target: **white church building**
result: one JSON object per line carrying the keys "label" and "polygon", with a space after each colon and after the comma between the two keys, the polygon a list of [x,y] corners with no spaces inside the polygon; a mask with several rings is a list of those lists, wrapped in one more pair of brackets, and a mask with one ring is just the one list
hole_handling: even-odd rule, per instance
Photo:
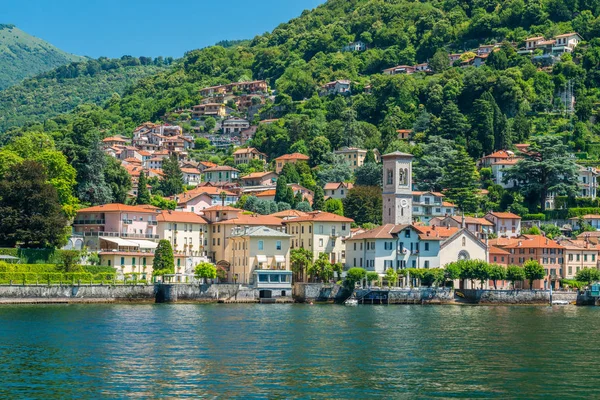
{"label": "white church building", "polygon": [[399,152],[383,155],[383,226],[358,234],[346,239],[346,268],[361,267],[370,272],[374,271],[383,276],[388,268],[399,270],[407,268],[442,268],[449,263],[461,259],[488,260],[488,246],[464,226],[453,228],[417,225],[413,224],[412,208],[412,155]]}

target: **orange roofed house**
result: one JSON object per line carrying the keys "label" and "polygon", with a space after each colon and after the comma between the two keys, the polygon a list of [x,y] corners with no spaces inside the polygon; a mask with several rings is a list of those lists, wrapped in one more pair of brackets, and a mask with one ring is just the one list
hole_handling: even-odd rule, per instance
{"label": "orange roofed house", "polygon": [[500,237],[506,237],[511,238],[520,236],[521,230],[521,217],[513,213],[509,212],[490,212],[483,217],[494,224],[494,232]]}
{"label": "orange roofed house", "polygon": [[266,163],[267,159],[267,156],[253,147],[243,148],[238,149],[233,153],[235,165],[245,164],[249,164],[251,160],[255,159],[260,160]]}
{"label": "orange roofed house", "polygon": [[199,214],[204,210],[210,207],[218,205],[223,205],[228,206],[238,201],[239,196],[231,192],[218,187],[208,186],[201,186],[176,196],[177,204],[177,209]]}
{"label": "orange roofed house", "polygon": [[298,153],[294,153],[290,154],[286,154],[276,158],[275,161],[275,173],[280,174],[284,166],[289,163],[294,164],[300,161],[308,162],[310,158],[304,154]]}

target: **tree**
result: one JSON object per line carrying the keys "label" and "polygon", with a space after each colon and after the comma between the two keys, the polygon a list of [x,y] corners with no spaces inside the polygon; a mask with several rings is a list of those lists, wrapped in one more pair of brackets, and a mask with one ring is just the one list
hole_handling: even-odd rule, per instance
{"label": "tree", "polygon": [[216,125],[216,120],[211,116],[210,116],[205,119],[204,124],[205,130],[206,132],[210,132],[215,129]]}
{"label": "tree", "polygon": [[386,281],[388,282],[388,286],[390,287],[394,287],[397,285],[398,279],[398,273],[392,268],[388,268],[386,271]]}
{"label": "tree", "polygon": [[282,177],[286,179],[286,183],[299,183],[300,181],[300,176],[294,163],[286,163],[283,167],[280,174],[279,179],[283,178]]}
{"label": "tree", "polygon": [[136,204],[140,205],[151,204],[151,198],[150,193],[147,187],[147,181],[146,176],[144,171],[141,171],[138,181],[137,195],[136,200]]}
{"label": "tree", "polygon": [[426,286],[431,287],[437,282],[439,283],[444,282],[445,277],[444,270],[440,268],[433,268],[429,269],[423,269],[421,272],[421,283]]}
{"label": "tree", "polygon": [[346,198],[342,200],[345,216],[353,219],[357,224],[372,223],[380,225],[382,220],[382,191],[380,187],[376,186],[356,186],[349,190]]}
{"label": "tree", "polygon": [[440,121],[439,132],[445,139],[456,140],[460,143],[461,141],[464,143],[466,133],[470,131],[470,126],[465,116],[460,111],[458,107],[455,103],[448,101],[443,108],[440,117]]}
{"label": "tree", "polygon": [[313,211],[313,210],[309,202],[307,201],[302,201],[298,203],[297,204],[295,209],[299,211],[306,212],[308,212]]}
{"label": "tree", "polygon": [[355,267],[348,269],[344,283],[344,286],[349,289],[354,289],[357,283],[362,281],[366,277],[367,271],[362,268]]}
{"label": "tree", "polygon": [[159,187],[163,195],[169,197],[183,192],[184,183],[183,174],[179,165],[176,154],[164,159],[162,165],[163,177],[160,181]]}
{"label": "tree", "polygon": [[215,279],[217,276],[217,271],[216,267],[212,264],[207,262],[202,262],[195,267],[195,277],[198,279],[204,279],[204,282],[206,282],[206,279]]}
{"label": "tree", "polygon": [[74,250],[67,250],[60,253],[60,260],[59,269],[63,272],[77,272],[82,269],[79,263],[81,259],[81,255],[80,251]]}
{"label": "tree", "polygon": [[443,173],[442,183],[446,190],[444,193],[450,201],[455,202],[459,209],[467,213],[469,213],[477,211],[477,198],[476,194],[477,188],[478,176],[475,164],[463,148],[459,148],[455,155],[449,162]]}
{"label": "tree", "polygon": [[414,182],[420,190],[433,191],[440,191],[444,188],[442,183],[444,172],[451,160],[455,157],[456,153],[454,141],[443,138],[439,136],[431,136],[426,144],[422,145],[422,157],[416,159],[413,165],[414,178]]}
{"label": "tree", "polygon": [[523,268],[524,273],[526,278],[529,282],[529,288],[533,290],[533,281],[544,278],[545,274],[544,270],[541,264],[536,260],[529,260],[524,263]]}
{"label": "tree", "polygon": [[366,280],[369,286],[371,286],[373,282],[378,281],[379,279],[379,275],[377,272],[369,271],[366,275]]}
{"label": "tree", "polygon": [[342,201],[339,199],[330,198],[325,201],[325,202],[323,210],[324,211],[342,216],[344,216],[344,212],[343,205]]}
{"label": "tree", "polygon": [[312,206],[314,210],[323,210],[325,206],[324,196],[324,192],[323,187],[319,186],[314,190],[313,204]]}
{"label": "tree", "polygon": [[0,247],[15,247],[18,243],[22,247],[34,247],[38,248],[59,247],[66,243],[67,225],[67,219],[61,208],[56,189],[48,183],[44,167],[36,161],[25,160],[14,168],[6,172],[4,177],[0,181]]}
{"label": "tree", "polygon": [[153,276],[163,276],[166,274],[174,274],[175,266],[173,252],[171,244],[168,240],[162,238],[159,242],[157,247],[154,252],[153,271]]}
{"label": "tree", "polygon": [[357,168],[354,173],[356,178],[355,183],[356,185],[369,186],[381,186],[382,182],[383,170],[382,164],[372,163],[366,163],[366,161],[363,165]]}
{"label": "tree", "polygon": [[110,203],[113,199],[111,189],[106,182],[104,174],[106,166],[106,160],[105,155],[100,149],[98,144],[94,144],[88,152],[85,162],[81,164],[80,172],[78,170],[78,186],[77,190],[79,199],[83,202],[93,205],[97,205]]}
{"label": "tree", "polygon": [[513,289],[515,288],[515,282],[520,281],[522,281],[526,279],[525,270],[524,272],[523,268],[516,265],[510,265],[507,267],[506,274],[506,279],[512,283]]}
{"label": "tree", "polygon": [[507,275],[507,271],[505,267],[501,265],[496,264],[492,264],[491,266],[490,264],[489,275],[489,279],[493,281],[494,287],[494,289],[497,289],[497,281],[506,279]]}
{"label": "tree", "polygon": [[432,57],[429,63],[430,67],[432,68],[435,73],[441,73],[445,71],[450,68],[450,63],[448,54],[443,48],[439,48]]}
{"label": "tree", "polygon": [[326,162],[326,157],[329,152],[331,152],[331,146],[330,142],[326,137],[322,136],[317,136],[310,142],[309,149],[310,163],[314,166],[318,166],[325,162]]}
{"label": "tree", "polygon": [[551,239],[557,238],[561,235],[561,231],[559,227],[555,225],[551,224],[544,224],[540,227],[543,232],[544,232],[545,236]]}
{"label": "tree", "polygon": [[[276,202],[288,202],[288,192],[287,180],[285,176],[281,176],[277,179],[276,186],[276,190],[274,200]],[[294,200],[290,201],[289,202],[290,203]]]}
{"label": "tree", "polygon": [[132,186],[131,177],[125,168],[120,163],[118,160],[107,155],[106,157],[107,161],[105,171],[104,169],[105,180],[108,186],[110,187],[113,201],[120,203],[125,203],[129,192]]}
{"label": "tree", "polygon": [[569,157],[568,149],[557,136],[545,135],[532,138],[531,146],[520,161],[513,167],[506,170],[503,182],[515,181],[518,190],[526,197],[534,200],[545,211],[545,201],[549,193],[560,195],[574,196],[577,191],[577,166]]}
{"label": "tree", "polygon": [[364,164],[373,163],[377,163],[373,150],[368,150],[365,157],[364,162]]}
{"label": "tree", "polygon": [[445,282],[449,281],[453,283],[454,280],[460,279],[461,273],[461,267],[462,263],[460,262],[452,262],[445,266],[444,272],[445,276]]}
{"label": "tree", "polygon": [[576,273],[575,279],[578,281],[582,282],[586,282],[588,286],[592,284],[592,283],[600,280],[600,272],[598,269],[594,268],[583,268]]}
{"label": "tree", "polygon": [[333,275],[333,269],[331,263],[330,263],[328,254],[324,253],[320,253],[317,259],[312,264],[307,267],[307,271],[314,281],[320,278],[322,282],[328,281]]}
{"label": "tree", "polygon": [[318,183],[322,186],[329,182],[342,182],[349,181],[352,177],[352,171],[348,163],[343,156],[333,153],[329,153],[326,158],[328,163],[321,165],[317,173]]}
{"label": "tree", "polygon": [[294,282],[304,282],[305,276],[307,270],[311,265],[313,261],[313,254],[310,250],[302,248],[295,248],[290,250],[290,257],[291,267],[294,274]]}

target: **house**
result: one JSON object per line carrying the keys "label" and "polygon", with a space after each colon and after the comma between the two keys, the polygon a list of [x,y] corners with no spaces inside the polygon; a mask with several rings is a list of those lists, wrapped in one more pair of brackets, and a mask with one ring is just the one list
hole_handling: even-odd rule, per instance
{"label": "house", "polygon": [[227,119],[222,122],[222,130],[224,134],[237,134],[246,129],[249,128],[250,124],[246,119],[233,117]]}
{"label": "house", "polygon": [[203,171],[203,180],[206,182],[232,182],[237,180],[239,176],[240,171],[232,167],[228,166],[215,166],[217,167],[208,168]]}
{"label": "house", "polygon": [[313,252],[315,261],[321,252],[328,254],[331,263],[344,262],[345,258],[345,247],[342,239],[350,237],[350,227],[353,220],[349,218],[326,212],[317,211],[307,213],[307,215],[283,221],[287,228],[287,232],[292,235],[292,248],[302,248],[307,249]]}
{"label": "house", "polygon": [[351,81],[347,80],[336,80],[331,82],[327,83],[321,87],[321,94],[324,95],[351,94]]}
{"label": "house", "polygon": [[413,131],[412,129],[398,129],[397,131],[398,135],[398,139],[403,140],[409,140],[412,135]]}
{"label": "house", "polygon": [[116,203],[102,205],[79,209],[73,223],[73,232],[85,237],[85,246],[91,250],[96,250],[100,249],[100,245],[99,238],[106,237],[108,241],[112,238],[143,239],[147,239],[151,240],[158,239],[158,234],[156,226],[157,211],[157,207],[150,206],[146,205],[142,206],[133,206]]}
{"label": "house", "polygon": [[489,253],[488,262],[494,264],[498,264],[508,268],[510,256],[510,252],[507,251],[499,247],[493,246],[489,246]]}
{"label": "house", "polygon": [[[523,266],[526,261],[531,260],[537,260],[543,267],[545,271],[545,278],[534,281],[532,289],[548,289],[551,284],[557,290],[562,275],[562,271],[564,260],[564,247],[559,244],[555,241],[540,235],[524,235],[511,244],[505,246],[502,248],[510,253],[510,259],[509,264],[514,265]],[[524,286],[528,289],[528,282],[523,282]]]}
{"label": "house", "polygon": [[342,199],[346,198],[349,190],[353,188],[354,185],[352,183],[340,182],[331,182],[325,184],[323,188],[325,197],[328,198],[338,199]]}
{"label": "house", "polygon": [[[451,262],[463,259],[476,259],[487,260],[487,246],[466,229],[452,228],[421,227],[408,224],[386,224],[374,229],[354,235],[346,240],[346,268],[361,267],[384,276],[387,269],[402,270],[408,268],[442,268]],[[408,278],[404,284],[409,283]]]}
{"label": "house", "polygon": [[292,287],[292,274],[290,266],[290,236],[284,232],[266,226],[234,227],[227,246],[227,254],[230,261],[229,280],[241,284],[251,285],[259,290],[260,298],[291,297]]}
{"label": "house", "polygon": [[569,218],[573,227],[573,229],[580,229],[580,222],[578,221],[582,220],[587,224],[598,231],[600,231],[600,215],[592,214],[588,214],[580,217],[575,217]]}
{"label": "house", "polygon": [[129,141],[125,139],[118,136],[114,136],[112,137],[108,137],[102,140],[102,145],[105,149],[110,147],[117,146],[123,146],[128,145]]}
{"label": "house", "polygon": [[425,224],[428,224],[432,218],[451,216],[455,215],[456,207],[453,203],[447,202],[442,199],[445,197],[442,193],[436,192],[432,192],[412,191],[412,198],[413,207],[412,208],[413,218]]}
{"label": "house", "polygon": [[245,164],[249,164],[250,160],[256,159],[262,161],[266,163],[267,158],[266,154],[259,151],[253,147],[247,148],[241,148],[236,150],[233,154],[235,165]]}
{"label": "house", "polygon": [[231,93],[235,91],[243,93],[249,93],[253,94],[258,93],[268,93],[268,86],[265,80],[255,80],[255,81],[237,82],[225,85],[227,93]]}
{"label": "house", "polygon": [[405,74],[409,75],[415,72],[416,68],[412,66],[404,65],[400,65],[386,69],[383,70],[382,73],[388,75]]}
{"label": "house", "polygon": [[507,150],[499,150],[494,152],[479,159],[478,164],[479,168],[487,167],[491,167],[491,165],[497,162],[502,161],[513,159],[516,157],[513,151]]}
{"label": "house", "polygon": [[200,89],[200,95],[204,97],[206,97],[226,94],[227,90],[225,85],[218,85],[216,86],[208,87]]}
{"label": "house", "polygon": [[193,186],[197,186],[201,181],[201,173],[198,169],[194,168],[181,168],[185,185]]}
{"label": "house", "polygon": [[514,187],[516,183],[514,180],[504,181],[506,172],[511,168],[515,166],[522,158],[513,157],[515,158],[498,159],[498,161],[492,162],[489,165],[492,171],[492,179],[494,183],[499,185],[506,189]]}
{"label": "house", "polygon": [[465,228],[476,235],[480,239],[486,239],[493,231],[494,224],[486,219],[484,218],[456,216],[448,216],[444,218],[437,217],[430,220],[430,226],[434,226],[450,228]]}
{"label": "house", "polygon": [[598,258],[600,247],[598,244],[594,244],[585,239],[583,240],[562,240],[558,243],[564,248],[564,267],[562,271],[562,278],[569,279],[575,279],[575,275],[582,269],[587,268],[598,269]]}
{"label": "house", "polygon": [[225,104],[221,103],[209,103],[203,104],[196,105],[192,107],[192,117],[195,119],[199,119],[202,117],[208,116],[221,117],[226,117],[227,113]]}
{"label": "house", "polygon": [[581,36],[574,32],[558,35],[554,37],[555,41],[554,46],[551,51],[556,54],[559,54],[567,52],[572,52],[579,43],[583,40]]}
{"label": "house", "polygon": [[529,52],[531,52],[536,49],[539,43],[545,40],[543,36],[535,36],[537,37],[533,37],[527,38],[525,40],[525,50]]}
{"label": "house", "polygon": [[158,170],[162,170],[162,164],[164,160],[167,157],[153,157],[147,160],[146,161],[146,166],[151,169]]}
{"label": "house", "polygon": [[342,48],[342,51],[352,51],[350,52],[359,51],[364,51],[368,48],[367,47],[366,43],[360,40],[353,42],[351,42]]}
{"label": "house", "polygon": [[579,190],[578,197],[589,197],[594,200],[597,196],[597,188],[598,172],[596,168],[592,167],[586,167],[578,165],[578,186]]}
{"label": "house", "polygon": [[270,213],[271,216],[287,220],[295,218],[307,216],[308,214],[304,212],[297,210],[289,209],[291,210],[286,210],[271,214]]}
{"label": "house", "polygon": [[509,212],[489,212],[483,217],[494,224],[494,231],[497,235],[510,238],[519,236],[521,231],[521,217],[513,213]]}
{"label": "house", "polygon": [[278,175],[270,170],[266,172],[257,172],[251,173],[241,178],[242,184],[244,186],[275,186]]}
{"label": "house", "polygon": [[422,64],[417,64],[413,67],[415,68],[415,72],[424,72],[428,73],[433,71],[432,70],[429,65],[428,63],[420,63]]}
{"label": "house", "polygon": [[286,154],[276,158],[275,161],[275,173],[280,174],[284,166],[289,163],[294,164],[301,161],[307,162],[310,158],[304,154],[298,153],[294,153],[290,154]]}
{"label": "house", "polygon": [[485,55],[489,55],[495,48],[499,47],[499,45],[493,44],[491,45],[482,45],[477,48],[476,53],[479,56]]}
{"label": "house", "polygon": [[[167,240],[171,243],[174,253],[191,256],[206,257],[208,249],[208,222],[202,217],[193,212],[162,210],[156,217],[159,238]],[[175,273],[182,273],[176,269]],[[192,270],[187,273],[193,273]]]}
{"label": "house", "polygon": [[[209,256],[215,261],[217,265],[226,268],[230,268],[232,262],[230,252],[230,238],[235,234],[236,228],[241,229],[253,227],[262,226],[277,230],[284,231],[281,219],[267,215],[245,214],[241,213],[241,210],[235,211],[233,210],[227,211],[212,207],[204,211],[206,219],[218,218],[218,221],[212,222],[210,228],[210,251]],[[215,216],[220,214],[220,217]]]}
{"label": "house", "polygon": [[208,186],[200,186],[176,196],[177,205],[177,209],[180,210],[199,214],[204,210],[213,206],[222,205],[228,206],[238,201],[239,196],[231,192],[218,187]]}
{"label": "house", "polygon": [[290,184],[287,185],[292,188],[294,195],[298,195],[298,193],[301,193],[303,200],[309,202],[312,206],[314,196],[314,192],[298,184],[294,183]]}
{"label": "house", "polygon": [[462,55],[462,53],[452,53],[454,54],[449,54],[449,60],[451,65],[455,63],[454,62],[458,61]]}
{"label": "house", "polygon": [[[363,165],[368,151],[364,149],[360,149],[355,147],[343,147],[338,150],[334,151],[334,153],[343,156],[349,165],[351,170],[354,172],[357,168]],[[379,153],[375,148],[373,151],[376,161],[380,162],[380,157]]]}

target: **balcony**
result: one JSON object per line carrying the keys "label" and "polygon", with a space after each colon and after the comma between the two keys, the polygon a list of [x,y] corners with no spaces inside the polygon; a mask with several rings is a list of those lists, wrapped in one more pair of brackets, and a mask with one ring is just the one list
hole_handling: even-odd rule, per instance
{"label": "balcony", "polygon": [[122,222],[127,225],[128,225],[132,224],[132,220],[130,219],[123,219]]}
{"label": "balcony", "polygon": [[94,237],[116,237],[127,238],[148,239],[159,239],[159,235],[149,234],[127,233],[113,232],[109,232],[99,231],[97,232],[82,232],[83,236]]}
{"label": "balcony", "polygon": [[150,220],[152,221],[148,221],[148,225],[152,225],[157,226],[158,222],[155,220]]}
{"label": "balcony", "polygon": [[105,220],[103,219],[92,219],[88,220],[76,220],[72,223],[75,225],[103,225],[105,224]]}

